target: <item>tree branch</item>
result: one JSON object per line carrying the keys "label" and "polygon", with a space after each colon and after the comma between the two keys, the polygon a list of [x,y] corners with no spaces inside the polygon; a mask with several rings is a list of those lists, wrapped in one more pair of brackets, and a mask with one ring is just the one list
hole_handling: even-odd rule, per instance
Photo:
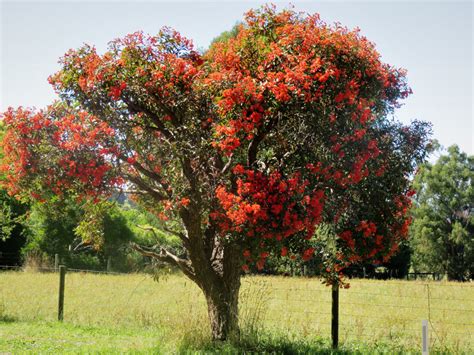
{"label": "tree branch", "polygon": [[273,127],[275,127],[278,122],[278,116],[277,118],[269,120],[268,123],[259,129],[257,134],[253,138],[248,147],[248,152],[247,165],[250,167],[255,163],[257,155],[258,150],[258,146],[263,140]]}
{"label": "tree branch", "polygon": [[141,179],[139,177],[130,175],[131,174],[126,174],[125,176],[129,181],[133,183],[141,189],[147,192],[158,202],[168,199],[168,197],[164,195],[160,192],[154,189],[147,184]]}
{"label": "tree branch", "polygon": [[171,109],[165,106],[161,101],[159,97],[155,94],[151,94],[151,98],[152,97],[154,102],[159,108],[160,109],[172,118],[172,124],[173,122],[175,126],[182,122],[181,117],[180,117]]}
{"label": "tree branch", "polygon": [[222,168],[221,173],[221,174],[225,174],[228,170],[230,167],[232,163],[233,157],[233,155],[231,155],[228,161],[224,167]]}
{"label": "tree branch", "polygon": [[196,182],[196,176],[192,167],[190,159],[187,157],[181,157],[180,160],[182,168],[183,173],[190,185],[193,192],[197,192],[198,190]]}
{"label": "tree branch", "polygon": [[[142,174],[155,181],[162,186],[162,187],[166,192],[168,194],[168,198],[172,196],[172,192],[169,191],[169,184],[165,183],[163,177],[159,174],[155,172],[149,170],[139,163],[135,161],[135,162],[131,164],[134,167]],[[122,154],[118,156],[122,161],[127,161],[127,157]]]}
{"label": "tree branch", "polygon": [[158,253],[152,249],[144,247],[132,242],[130,245],[132,249],[137,251],[144,256],[148,257],[177,266],[182,270],[184,274],[197,283],[196,275],[189,260],[183,259],[178,257],[162,247],[160,247],[160,252]]}
{"label": "tree branch", "polygon": [[131,100],[124,98],[123,100],[127,105],[129,109],[129,111],[134,112],[142,112],[146,114],[153,122],[155,125],[156,123],[157,128],[165,137],[171,141],[174,141],[175,138],[172,132],[167,129],[164,125],[162,121],[158,118],[156,114],[154,113],[149,109],[148,108],[131,101]]}
{"label": "tree branch", "polygon": [[[166,232],[178,237],[184,244],[186,248],[189,244],[189,240],[184,233],[174,231],[164,226],[162,229]],[[145,231],[151,232],[154,236],[156,240],[159,240],[159,237],[153,227],[143,226],[136,224],[136,227]]]}

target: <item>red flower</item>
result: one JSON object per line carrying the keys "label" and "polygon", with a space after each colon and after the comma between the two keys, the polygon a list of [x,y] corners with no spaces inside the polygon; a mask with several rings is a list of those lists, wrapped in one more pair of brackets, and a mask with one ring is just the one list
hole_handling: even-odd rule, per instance
{"label": "red flower", "polygon": [[335,100],[336,103],[339,103],[344,100],[345,96],[344,93],[338,93],[338,95],[336,95]]}
{"label": "red flower", "polygon": [[358,140],[362,139],[362,138],[366,133],[366,129],[360,129],[355,131],[354,138]]}
{"label": "red flower", "polygon": [[276,215],[277,215],[282,211],[283,207],[283,206],[279,204],[274,204],[276,205],[272,205],[271,210],[272,213]]}
{"label": "red flower", "polygon": [[309,248],[305,250],[303,254],[302,259],[305,261],[307,261],[311,259],[314,253],[315,249],[313,248]]}
{"label": "red flower", "polygon": [[232,170],[234,174],[243,174],[245,171],[244,167],[242,165],[238,164],[232,169],[234,170]]}
{"label": "red flower", "polygon": [[114,101],[119,100],[122,92],[127,86],[128,85],[124,82],[123,82],[118,86],[112,86],[109,91],[109,95]]}

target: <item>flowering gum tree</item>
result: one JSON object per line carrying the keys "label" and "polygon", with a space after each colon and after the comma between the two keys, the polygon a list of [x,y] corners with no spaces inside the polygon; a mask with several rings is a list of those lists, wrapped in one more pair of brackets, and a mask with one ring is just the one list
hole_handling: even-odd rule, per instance
{"label": "flowering gum tree", "polygon": [[328,283],[339,283],[344,268],[353,263],[387,259],[396,249],[398,242],[405,237],[409,220],[406,213],[409,203],[408,177],[413,171],[415,161],[423,158],[428,126],[416,122],[407,128],[386,118],[409,93],[404,72],[382,63],[372,43],[358,33],[337,25],[327,25],[316,15],[304,15],[288,10],[278,13],[271,6],[247,13],[235,36],[213,44],[205,54],[196,53],[190,41],[167,27],[154,37],[138,32],[112,42],[107,53],[101,55],[91,46],[69,51],[61,60],[62,69],[49,79],[61,99],[44,110],[10,109],[3,114],[7,129],[4,143],[7,183],[11,194],[46,199],[52,194],[76,193],[94,198],[106,196],[116,189],[124,189],[146,207],[174,226],[167,229],[181,239],[187,256],[179,257],[166,250],[134,245],[135,249],[146,255],[175,265],[201,288],[207,301],[213,338],[221,340],[238,331],[238,298],[241,274],[251,262],[263,269],[266,258],[272,254],[307,260],[324,253],[324,245],[312,243],[315,231],[322,223],[331,226],[336,252],[322,260],[322,272]]}

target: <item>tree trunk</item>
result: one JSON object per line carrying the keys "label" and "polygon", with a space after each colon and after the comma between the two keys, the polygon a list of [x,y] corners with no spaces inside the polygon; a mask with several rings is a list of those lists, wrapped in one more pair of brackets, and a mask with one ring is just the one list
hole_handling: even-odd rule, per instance
{"label": "tree trunk", "polygon": [[242,254],[238,245],[224,244],[217,240],[213,249],[213,253],[216,257],[208,261],[208,272],[200,275],[200,284],[206,298],[211,331],[213,340],[222,341],[232,339],[236,339],[239,337],[238,314],[238,305],[241,275],[241,262]]}
{"label": "tree trunk", "polygon": [[240,279],[230,288],[215,288],[205,292],[212,335],[213,340],[223,341],[230,339],[235,339],[239,337],[238,314],[238,303],[240,284]]}
{"label": "tree trunk", "polygon": [[201,214],[199,210],[180,209],[180,215],[186,230],[186,234],[177,234],[182,238],[184,246],[187,252],[187,257],[183,259],[162,248],[160,253],[144,249],[135,245],[135,249],[140,251],[144,255],[149,256],[178,266],[184,273],[188,277],[198,285],[203,292],[207,302],[210,325],[213,340],[222,341],[239,337],[238,314],[238,302],[240,286],[242,259],[242,248],[238,241],[227,241],[216,233],[215,227],[210,225],[203,233],[201,223]]}

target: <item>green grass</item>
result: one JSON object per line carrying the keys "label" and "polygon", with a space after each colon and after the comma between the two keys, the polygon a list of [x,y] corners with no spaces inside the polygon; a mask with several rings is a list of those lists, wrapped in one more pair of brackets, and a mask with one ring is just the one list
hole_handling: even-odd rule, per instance
{"label": "green grass", "polygon": [[101,327],[73,325],[68,323],[62,324],[55,322],[15,322],[11,323],[0,324],[0,350],[18,353],[50,353],[55,354],[69,352],[109,352],[142,351],[158,353],[164,352],[160,347],[161,340],[158,332],[145,329],[107,328]]}
{"label": "green grass", "polygon": [[[173,275],[156,282],[149,276],[140,274],[126,275],[101,275],[69,272],[66,277],[64,324],[56,322],[58,275],[53,273],[13,272],[1,272],[0,277],[0,352],[24,353],[91,352],[183,353],[196,351],[222,353],[256,352],[297,353],[330,353],[330,290],[317,279],[273,277],[247,277],[243,279],[240,308],[242,332],[241,342],[215,344],[210,341],[205,302],[200,290],[191,282],[179,275]],[[467,353],[474,348],[474,285],[438,282],[352,280],[350,289],[340,291],[340,353],[420,353],[421,319],[430,319],[431,348],[437,352]]]}

